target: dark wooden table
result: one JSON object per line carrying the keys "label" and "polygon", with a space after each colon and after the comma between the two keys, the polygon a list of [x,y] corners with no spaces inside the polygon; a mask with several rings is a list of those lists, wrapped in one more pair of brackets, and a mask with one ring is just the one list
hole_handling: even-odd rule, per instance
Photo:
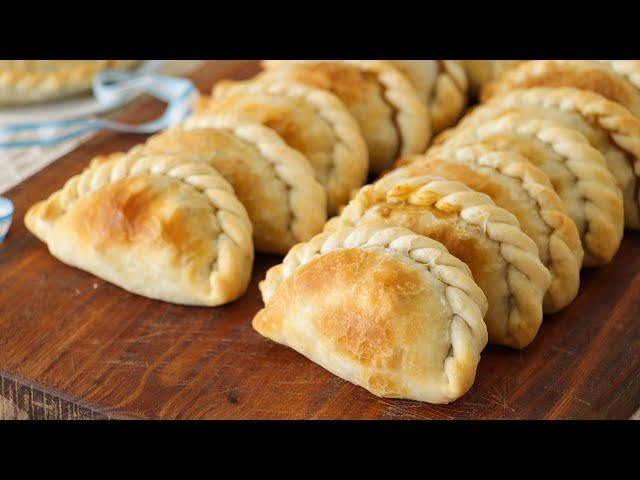
{"label": "dark wooden table", "polygon": [[[100,134],[5,194],[15,203],[16,215],[6,242],[0,245],[0,417],[30,418],[252,419],[256,418],[315,419],[629,418],[640,405],[640,235],[629,231],[616,258],[608,267],[584,271],[579,297],[565,312],[547,317],[538,338],[525,352],[490,346],[483,354],[475,384],[467,395],[449,406],[435,406],[416,402],[381,399],[334,376],[293,351],[262,338],[252,330],[250,321],[261,305],[257,284],[278,257],[257,256],[251,288],[239,301],[221,308],[188,308],[139,297],[54,259],[45,246],[24,228],[23,216],[29,206],[61,187],[67,178],[83,169],[94,155],[128,149],[145,137],[107,132]],[[209,62],[191,76],[203,92],[219,78],[246,78],[258,71],[255,61]],[[157,116],[164,106],[153,99],[142,99],[118,114],[119,119],[136,123]]]}

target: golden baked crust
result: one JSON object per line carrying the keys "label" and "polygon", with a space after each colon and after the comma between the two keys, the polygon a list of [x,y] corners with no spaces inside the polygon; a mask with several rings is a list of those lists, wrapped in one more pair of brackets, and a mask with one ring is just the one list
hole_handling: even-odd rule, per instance
{"label": "golden baked crust", "polygon": [[601,151],[606,158],[608,167],[616,179],[623,193],[625,212],[625,226],[634,229],[640,229],[640,119],[636,118],[622,106],[593,92],[566,87],[560,88],[535,87],[530,89],[512,91],[496,97],[476,109],[461,121],[459,128],[469,127],[506,114],[516,112],[535,117],[557,121],[582,133],[594,147]]}
{"label": "golden baked crust", "polygon": [[229,116],[263,124],[278,133],[287,144],[305,155],[313,167],[316,178],[327,190],[328,214],[335,214],[338,208],[348,202],[351,191],[360,187],[366,179],[368,168],[368,156],[366,144],[357,124],[341,101],[329,92],[290,82],[240,82],[230,95],[217,101],[211,101],[199,108],[194,116]]}
{"label": "golden baked crust", "polygon": [[434,134],[454,125],[462,114],[467,103],[468,91],[468,84],[466,74],[460,62],[453,60],[387,60],[410,79],[418,95],[429,110],[432,130]]}
{"label": "golden baked crust", "polygon": [[387,177],[441,176],[450,180],[460,181],[472,189],[489,195],[498,206],[507,210],[516,216],[522,229],[537,245],[541,261],[549,270],[552,276],[551,285],[544,296],[544,313],[554,313],[569,305],[577,295],[584,252],[576,226],[566,212],[563,202],[554,190],[547,176],[524,157],[516,153],[495,151],[480,144],[468,147],[440,149],[430,155],[403,158],[399,164],[406,164],[389,173]]}
{"label": "golden baked crust", "polygon": [[202,116],[189,118],[182,126],[152,137],[146,145],[135,150],[159,153],[179,153],[214,166],[231,184],[241,202],[245,205],[254,227],[254,241],[257,249],[262,252],[284,254],[294,244],[307,240],[322,230],[326,217],[326,191],[315,179],[313,171],[304,155],[290,147],[270,128],[240,119]]}
{"label": "golden baked crust", "polygon": [[324,230],[329,231],[342,227],[373,223],[406,228],[439,241],[454,255],[469,266],[476,281],[487,297],[490,307],[485,318],[491,342],[522,349],[533,340],[541,324],[543,298],[551,279],[550,273],[540,260],[537,246],[521,229],[515,216],[494,204],[489,196],[472,190],[460,182],[444,180],[440,177],[418,177],[390,178],[384,177],[374,184],[363,187],[340,215],[327,223]]}
{"label": "golden baked crust", "polygon": [[525,61],[521,60],[463,60],[462,64],[468,77],[470,95],[474,98],[478,97],[482,89],[485,85],[498,78],[506,72],[516,67]]}
{"label": "golden baked crust", "polygon": [[275,341],[289,346],[338,376],[364,388],[381,397],[403,398],[436,403],[448,403],[462,396],[473,383],[480,354],[487,341],[487,332],[482,317],[487,308],[487,300],[472,278],[468,267],[435,241],[401,228],[360,227],[355,229],[345,228],[320,234],[307,243],[295,246],[280,265],[270,269],[260,286],[266,306],[253,319],[253,326],[261,334]]}
{"label": "golden baked crust", "polygon": [[47,245],[52,255],[65,263],[90,272],[133,293],[178,304],[214,306],[233,301],[244,292],[249,282],[253,259],[252,228],[245,209],[235,196],[229,183],[210,166],[174,156],[124,156],[99,164],[70,179],[63,188],[30,208],[25,217],[26,227]]}
{"label": "golden baked crust", "polygon": [[97,72],[106,69],[128,69],[133,68],[139,64],[140,60],[0,60],[0,106],[26,104],[53,100],[73,95],[89,90],[94,76]]}
{"label": "golden baked crust", "polygon": [[526,62],[514,69],[504,74],[500,79],[489,84],[482,91],[482,101],[486,101],[495,95],[499,95],[511,90],[529,88],[538,86],[549,87],[572,87],[592,91],[622,105],[637,117],[640,116],[640,89],[633,84],[629,77],[615,70],[610,62],[602,62],[587,60],[540,60]]}
{"label": "golden baked crust", "polygon": [[[263,61],[266,71],[256,77],[254,81],[265,81],[284,80],[293,81],[329,91],[334,94],[344,103],[359,125],[368,147],[370,168],[373,173],[380,173],[401,155],[420,153],[424,151],[431,136],[428,111],[418,96],[410,81],[394,67],[384,61],[366,60],[343,60],[329,61],[292,60],[288,61]],[[216,88],[214,96],[226,89],[225,83]]]}
{"label": "golden baked crust", "polygon": [[[610,261],[618,250],[623,235],[624,221],[622,194],[601,153],[590,145],[587,139],[573,128],[564,128],[561,123],[541,119],[524,114],[510,113],[482,124],[453,130],[443,145],[448,148],[480,142],[489,148],[512,151],[522,154],[529,161],[546,173],[565,206],[568,213],[578,228],[585,253],[584,266],[604,265]],[[433,147],[430,152],[437,152],[438,147]]]}

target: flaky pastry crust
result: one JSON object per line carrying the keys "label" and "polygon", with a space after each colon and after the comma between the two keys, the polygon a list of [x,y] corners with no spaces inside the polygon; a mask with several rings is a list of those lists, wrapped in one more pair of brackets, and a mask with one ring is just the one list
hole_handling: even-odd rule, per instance
{"label": "flaky pastry crust", "polygon": [[579,130],[586,136],[594,147],[600,149],[607,160],[608,167],[616,179],[623,193],[625,221],[627,227],[640,230],[640,119],[635,118],[630,112],[620,105],[592,92],[567,87],[557,88],[536,87],[528,89],[511,91],[496,97],[476,109],[461,121],[459,128],[474,126],[511,111],[518,111],[534,116],[539,115],[559,121]]}
{"label": "flaky pastry crust", "polygon": [[553,188],[547,176],[518,153],[494,151],[481,144],[460,148],[440,149],[431,155],[423,156],[405,157],[398,163],[404,165],[388,174],[388,178],[396,178],[432,175],[463,182],[472,189],[489,195],[498,206],[507,210],[516,216],[522,229],[537,245],[541,261],[549,270],[552,276],[551,284],[545,295],[543,307],[545,313],[557,312],[571,303],[577,294],[580,281],[580,271],[584,254],[577,228],[566,212],[564,204]]}
{"label": "flaky pastry crust", "polygon": [[450,60],[387,60],[409,78],[420,98],[429,110],[432,130],[434,134],[454,125],[462,114],[467,103],[468,91],[468,84],[466,74],[463,67],[458,61]]}
{"label": "flaky pastry crust", "polygon": [[[512,150],[520,153],[548,175],[555,189],[564,202],[568,213],[578,228],[585,253],[584,266],[597,266],[610,262],[618,249],[623,236],[624,219],[622,194],[601,153],[590,145],[587,139],[576,130],[562,127],[556,122],[532,118],[525,114],[510,114],[475,127],[456,129],[443,146],[448,148],[481,142],[494,148]],[[432,152],[437,152],[438,148],[433,146]]]}
{"label": "flaky pastry crust", "polygon": [[467,75],[471,97],[477,98],[485,85],[498,78],[506,72],[516,67],[524,61],[522,60],[463,60],[462,64]]}
{"label": "flaky pastry crust", "polygon": [[448,403],[463,395],[473,382],[481,351],[487,343],[487,332],[482,317],[487,308],[487,300],[472,278],[468,267],[450,254],[442,244],[404,229],[366,226],[322,233],[306,243],[295,246],[281,264],[269,270],[260,286],[266,306],[253,319],[253,326],[261,334],[277,342],[288,345],[333,373],[382,397],[404,398],[435,403]]}
{"label": "flaky pastry crust", "polygon": [[53,255],[65,263],[90,272],[133,293],[178,304],[214,306],[233,301],[245,291],[250,278],[253,259],[252,228],[245,209],[235,196],[232,187],[213,167],[174,156],[125,156],[101,163],[68,180],[63,188],[30,208],[25,217],[26,227],[46,244]]}
{"label": "flaky pastry crust", "polygon": [[[236,118],[199,116],[187,119],[182,128],[188,131],[200,130],[203,137],[216,135],[214,131],[207,133],[206,129],[223,130],[253,149],[250,155],[239,150],[231,155],[231,145],[227,143],[220,148],[216,148],[214,139],[210,153],[208,143],[201,151],[202,158],[220,170],[235,188],[250,214],[254,224],[261,227],[255,229],[255,244],[260,251],[284,254],[294,244],[307,240],[320,231],[326,219],[326,191],[315,179],[312,168],[304,155],[288,146],[274,131],[267,127]],[[186,141],[179,147],[184,153],[193,152],[197,145]],[[282,191],[284,201],[271,195],[275,190]],[[171,141],[166,141],[162,148],[170,148]],[[257,191],[264,191],[264,195],[257,195]],[[276,212],[282,213],[274,219]],[[252,169],[256,175],[249,175]]]}
{"label": "flaky pastry crust", "polygon": [[484,103],[492,97],[512,90],[536,87],[570,87],[592,91],[622,105],[637,117],[640,116],[640,89],[632,83],[626,75],[620,73],[613,68],[611,63],[586,60],[538,60],[523,63],[516,68],[506,73],[497,80],[489,84],[483,89],[481,98]]}
{"label": "flaky pastry crust", "polygon": [[491,342],[522,349],[533,340],[541,324],[543,298],[551,280],[550,273],[540,260],[536,244],[521,230],[517,218],[506,210],[496,206],[489,196],[472,190],[462,183],[431,176],[417,177],[393,178],[384,177],[374,184],[363,187],[340,215],[327,223],[324,230],[329,231],[342,227],[372,223],[403,227],[442,242],[452,254],[469,265],[476,281],[487,297],[489,305],[486,321]]}
{"label": "flaky pastry crust", "polygon": [[[394,67],[384,61],[370,60],[299,60],[279,61],[267,60],[262,62],[267,70],[255,78],[255,81],[289,80],[330,91],[343,101],[359,125],[368,147],[371,172],[378,173],[389,167],[400,155],[404,155],[423,152],[431,136],[431,131],[427,107],[422,103],[410,81]],[[217,88],[225,89],[224,84]]]}
{"label": "flaky pastry crust", "polygon": [[308,158],[319,182],[325,186],[328,198],[328,214],[335,214],[338,208],[348,202],[351,191],[361,186],[366,179],[368,168],[368,156],[367,147],[357,124],[344,105],[337,97],[326,91],[291,82],[240,82],[230,95],[201,107],[196,115],[237,117],[264,124],[273,129],[293,148],[297,149]]}

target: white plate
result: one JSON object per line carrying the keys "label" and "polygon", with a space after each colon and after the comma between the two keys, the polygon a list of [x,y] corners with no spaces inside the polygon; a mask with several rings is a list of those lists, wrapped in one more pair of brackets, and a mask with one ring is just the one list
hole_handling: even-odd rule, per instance
{"label": "white plate", "polygon": [[[104,112],[105,108],[99,104],[90,91],[82,95],[66,99],[38,104],[5,108],[0,108],[0,125],[41,121],[44,117],[48,120],[60,120],[83,117],[98,114]],[[138,67],[138,71],[147,73],[160,71],[168,61],[162,60],[146,60]]]}

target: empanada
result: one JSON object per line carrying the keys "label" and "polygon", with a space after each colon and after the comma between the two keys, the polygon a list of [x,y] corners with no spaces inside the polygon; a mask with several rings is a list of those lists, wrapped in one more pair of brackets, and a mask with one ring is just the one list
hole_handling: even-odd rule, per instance
{"label": "empanada", "polygon": [[481,97],[484,102],[492,97],[512,90],[528,88],[539,86],[546,87],[572,87],[592,91],[620,104],[626,108],[637,117],[640,117],[640,89],[633,84],[628,76],[620,73],[613,68],[612,63],[587,60],[540,60],[527,62],[506,73],[499,79],[489,84],[483,89]]}
{"label": "empanada", "polygon": [[329,92],[289,82],[275,82],[270,84],[261,82],[244,82],[231,94],[220,100],[208,102],[196,112],[196,116],[232,116],[259,123],[271,128],[290,146],[306,156],[314,170],[316,178],[326,188],[329,214],[335,214],[338,208],[348,202],[351,191],[360,187],[365,182],[368,169],[368,157],[367,148],[358,125],[340,100]]}
{"label": "empanada", "polygon": [[465,70],[468,80],[471,97],[477,98],[484,86],[494,80],[500,78],[501,75],[523,63],[523,60],[463,60],[462,64]]}
{"label": "empanada", "polygon": [[435,403],[448,403],[462,396],[472,386],[481,352],[487,341],[487,331],[482,319],[487,307],[487,300],[474,281],[467,266],[449,253],[440,243],[400,228],[361,227],[340,229],[335,232],[320,234],[307,243],[295,246],[281,264],[269,270],[260,286],[266,306],[254,317],[253,326],[261,334],[279,343],[289,346],[336,375],[368,390],[377,396],[410,399]]}
{"label": "empanada", "polygon": [[0,60],[0,105],[19,105],[53,100],[81,93],[90,89],[92,80],[95,74],[104,69],[130,69],[138,65],[140,61],[136,60]]}
{"label": "empanada", "polygon": [[245,207],[253,224],[254,242],[257,250],[268,253],[285,254],[294,244],[307,240],[322,230],[326,217],[326,194],[323,187],[315,180],[313,172],[307,160],[302,154],[287,146],[277,134],[267,127],[230,118],[213,118],[201,117],[188,119],[183,125],[151,137],[146,144],[134,148],[131,153],[144,154],[174,154],[188,157],[192,160],[204,162],[216,168],[234,188],[236,194]]}
{"label": "empanada", "polygon": [[536,87],[531,89],[515,90],[495,97],[472,112],[461,121],[459,128],[474,126],[496,117],[513,112],[523,113],[529,116],[554,120],[577,130],[585,136],[593,146],[602,152],[606,159],[609,169],[616,179],[623,193],[625,221],[626,227],[640,230],[640,199],[639,195],[640,169],[640,119],[635,118],[630,112],[620,105],[592,92],[567,87],[557,88]]}
{"label": "empanada", "polygon": [[472,189],[489,195],[496,204],[515,215],[523,231],[536,243],[542,262],[549,270],[553,278],[544,298],[544,313],[553,313],[571,304],[578,292],[583,255],[579,234],[574,223],[567,214],[563,203],[553,188],[547,176],[524,157],[516,153],[494,151],[480,145],[470,147],[440,149],[434,154],[425,156],[405,157],[398,162],[399,168],[389,173],[387,178],[395,178],[431,175],[462,182]]}
{"label": "empanada", "polygon": [[70,179],[63,188],[30,208],[25,217],[26,227],[47,245],[52,255],[65,263],[87,271],[131,292],[151,298],[187,305],[215,306],[233,301],[245,291],[250,278],[253,259],[252,228],[245,209],[236,197],[230,184],[213,168],[205,164],[191,162],[186,157],[123,155],[99,164]]}
{"label": "empanada", "polygon": [[[526,115],[513,113],[476,126],[452,130],[444,144],[444,148],[480,143],[493,149],[513,151],[521,154],[548,176],[554,188],[564,203],[567,212],[578,228],[585,253],[584,266],[602,265],[609,262],[617,251],[623,235],[624,219],[622,195],[615,179],[608,169],[603,155],[589,144],[588,140],[576,130],[563,127],[561,123],[544,120]],[[440,146],[433,146],[429,153],[437,152]]]}
{"label": "empanada", "polygon": [[474,278],[488,299],[489,307],[486,319],[490,342],[522,349],[534,339],[542,321],[543,298],[551,280],[550,271],[541,263],[536,243],[521,230],[517,218],[506,210],[496,206],[489,196],[472,190],[462,183],[431,176],[392,178],[383,177],[374,184],[363,187],[341,214],[326,224],[325,230],[330,231],[345,226],[357,226],[370,223],[407,228],[418,234],[427,236],[443,243],[450,253],[469,265]]}
{"label": "empanada", "polygon": [[[266,71],[255,77],[253,81],[266,81],[283,80],[299,82],[317,88],[328,90],[342,100],[359,125],[368,147],[370,168],[373,173],[378,173],[389,167],[399,156],[424,152],[431,135],[428,112],[408,78],[391,65],[383,61],[367,60],[341,60],[331,61],[309,60],[289,61],[264,61]],[[234,87],[231,83],[221,83],[214,92],[215,97]]]}
{"label": "empanada", "polygon": [[420,98],[429,110],[432,132],[437,133],[453,125],[460,117],[467,103],[468,91],[468,84],[466,74],[461,64],[453,60],[387,60],[391,63],[410,79]]}

